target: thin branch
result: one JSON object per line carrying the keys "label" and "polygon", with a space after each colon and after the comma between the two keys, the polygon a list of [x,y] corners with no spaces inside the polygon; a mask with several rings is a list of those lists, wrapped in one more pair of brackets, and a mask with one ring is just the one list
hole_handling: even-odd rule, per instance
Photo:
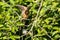
{"label": "thin branch", "polygon": [[[38,14],[40,11],[42,6],[43,0],[42,0],[39,7],[37,14],[36,18],[37,16],[38,18]],[[30,30],[31,32],[33,28],[33,25]],[[33,23],[37,20],[33,21],[32,26],[33,24]]]}
{"label": "thin branch", "polygon": [[[46,32],[45,32],[48,37],[52,40],[54,39]],[[42,30],[46,30],[44,28],[39,25],[39,26]]]}
{"label": "thin branch", "polygon": [[36,35],[32,37],[39,37],[37,36],[41,37],[41,35]]}
{"label": "thin branch", "polygon": [[32,36],[30,36],[25,39],[26,40]]}
{"label": "thin branch", "polygon": [[[32,37],[31,37],[33,40],[33,28],[35,23],[33,23],[37,20],[34,20],[32,24],[32,26],[30,30],[29,31],[29,32],[32,31]],[[38,14],[40,11],[42,6],[43,0],[42,0],[39,7],[36,18],[38,18]]]}
{"label": "thin branch", "polygon": [[[37,14],[36,18],[37,17],[38,18],[39,13],[42,7],[43,1],[44,0],[41,0],[41,1]],[[50,38],[52,39],[50,35],[49,36],[47,32],[46,31],[46,35]],[[44,28],[40,27],[42,30],[46,30]],[[40,15],[39,17],[41,17]]]}
{"label": "thin branch", "polygon": [[19,14],[15,11],[14,10],[15,15],[16,13],[19,19],[15,21],[17,21],[21,19]]}
{"label": "thin branch", "polygon": [[37,11],[37,16],[36,16],[37,18],[42,7],[43,1],[44,0],[42,0],[39,6],[38,13]]}
{"label": "thin branch", "polygon": [[5,1],[3,0],[1,1],[5,3]]}

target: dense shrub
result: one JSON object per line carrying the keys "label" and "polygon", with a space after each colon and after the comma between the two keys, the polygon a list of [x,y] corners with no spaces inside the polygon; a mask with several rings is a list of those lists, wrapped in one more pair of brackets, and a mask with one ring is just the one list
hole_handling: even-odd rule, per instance
{"label": "dense shrub", "polygon": [[[19,39],[23,37],[23,34],[18,33],[20,32],[19,29],[20,27],[24,27],[21,29],[22,32],[22,29],[28,30],[28,34],[26,35],[25,36],[23,39],[27,40],[31,39],[29,40],[58,40],[60,37],[60,0],[0,0],[0,39],[2,40],[6,40],[4,39],[9,40],[21,40]],[[28,21],[27,25],[28,23],[27,28],[24,28],[26,27],[24,23],[24,22],[21,21],[22,17],[21,16],[21,10],[17,7],[15,6],[17,5],[22,5],[27,6],[31,6],[29,10],[29,18],[27,19],[30,19],[26,21]]]}

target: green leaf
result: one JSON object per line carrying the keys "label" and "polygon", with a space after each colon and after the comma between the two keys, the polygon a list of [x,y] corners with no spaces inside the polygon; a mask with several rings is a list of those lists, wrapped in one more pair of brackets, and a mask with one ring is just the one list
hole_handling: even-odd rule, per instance
{"label": "green leaf", "polygon": [[3,27],[3,24],[0,24],[0,27]]}
{"label": "green leaf", "polygon": [[53,36],[58,33],[58,31],[54,31],[52,34],[52,36]]}

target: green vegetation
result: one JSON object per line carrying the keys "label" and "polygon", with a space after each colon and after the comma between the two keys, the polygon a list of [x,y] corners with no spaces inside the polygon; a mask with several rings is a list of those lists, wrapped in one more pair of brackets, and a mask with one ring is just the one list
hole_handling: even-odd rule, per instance
{"label": "green vegetation", "polygon": [[[0,0],[0,40],[20,40],[20,38],[22,38],[26,40],[58,40],[60,37],[60,0]],[[22,17],[21,16],[21,10],[17,7],[15,6],[17,5],[23,5],[29,7],[27,6],[31,6],[29,10],[29,18],[28,19],[30,20],[26,20],[29,22],[27,24],[29,25],[25,26],[25,23],[21,21]],[[26,33],[26,37],[22,37],[25,36],[24,34],[21,35],[20,33],[22,32],[18,30],[20,27],[23,27],[22,30],[24,29],[28,30],[29,35],[28,33],[27,35]]]}

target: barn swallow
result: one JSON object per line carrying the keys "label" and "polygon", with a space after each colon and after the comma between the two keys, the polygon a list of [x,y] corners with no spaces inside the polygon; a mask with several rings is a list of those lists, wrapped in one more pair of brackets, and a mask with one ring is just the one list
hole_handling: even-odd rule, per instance
{"label": "barn swallow", "polygon": [[22,19],[26,20],[28,17],[28,13],[29,15],[28,11],[29,13],[28,7],[21,5],[16,5],[20,10],[21,8],[22,14]]}

